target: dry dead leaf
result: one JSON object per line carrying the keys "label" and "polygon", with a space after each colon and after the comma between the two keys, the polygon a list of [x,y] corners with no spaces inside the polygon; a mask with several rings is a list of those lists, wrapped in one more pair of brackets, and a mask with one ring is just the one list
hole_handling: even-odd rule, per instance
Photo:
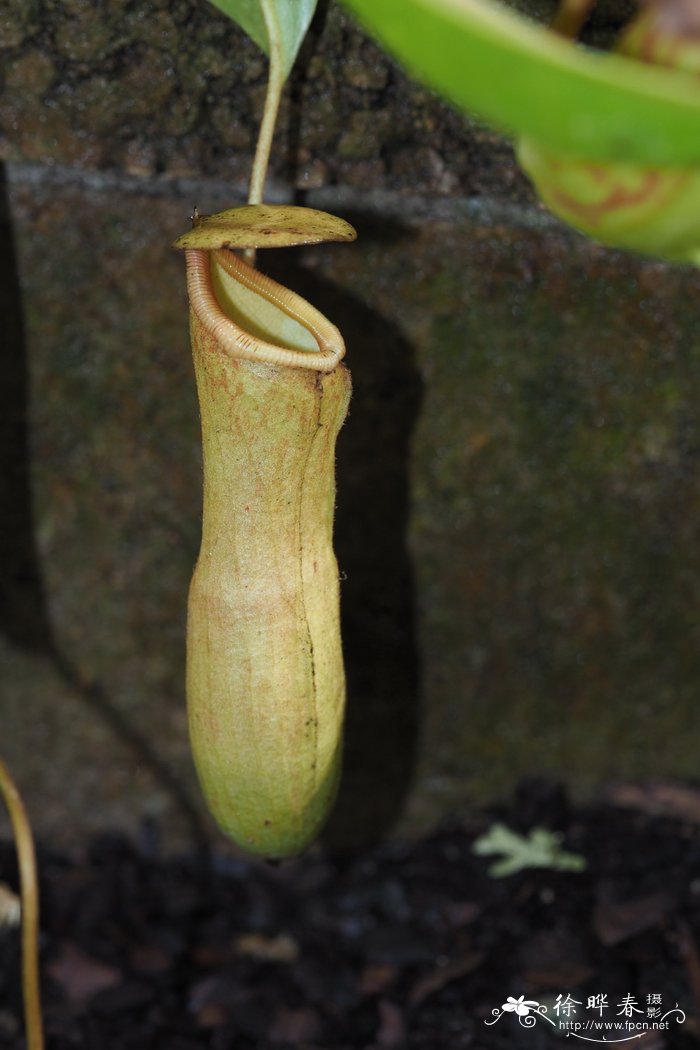
{"label": "dry dead leaf", "polygon": [[376,1045],[380,1047],[395,1048],[404,1044],[406,1037],[406,1031],[403,1013],[397,1005],[389,1000],[383,998],[378,1004],[380,1023],[376,1038]]}
{"label": "dry dead leaf", "polygon": [[237,954],[270,962],[291,963],[295,962],[299,954],[298,944],[292,937],[286,934],[282,934],[272,937],[254,933],[240,935],[234,942],[234,948]]}
{"label": "dry dead leaf", "polygon": [[364,996],[371,996],[376,995],[385,990],[395,981],[398,972],[396,967],[390,964],[368,964],[361,972],[358,979],[358,992]]}
{"label": "dry dead leaf", "polygon": [[121,971],[86,953],[76,945],[70,942],[64,942],[57,955],[48,965],[47,970],[49,975],[60,987],[65,997],[72,1006],[80,1008],[98,993],[118,986],[122,980]]}
{"label": "dry dead leaf", "polygon": [[482,953],[475,951],[471,951],[435,969],[419,978],[414,985],[410,993],[409,1000],[413,1006],[420,1005],[430,996],[448,984],[474,971],[480,964],[483,958]]}
{"label": "dry dead leaf", "polygon": [[622,783],[609,785],[604,792],[604,800],[610,804],[641,811],[652,815],[663,816],[696,824],[700,824],[700,790],[694,787],[666,782],[652,782],[644,784],[634,784]]}
{"label": "dry dead leaf", "polygon": [[18,926],[21,919],[21,904],[19,896],[12,891],[5,883],[0,883],[0,928],[5,926],[10,927]]}
{"label": "dry dead leaf", "polygon": [[276,1012],[273,1022],[268,1032],[268,1039],[273,1043],[289,1044],[296,1046],[316,1040],[321,1033],[321,1020],[319,1014],[310,1007],[302,1007],[294,1009],[281,1008]]}
{"label": "dry dead leaf", "polygon": [[594,908],[592,922],[594,931],[600,942],[608,948],[659,924],[674,903],[668,894],[660,893],[652,895],[620,901],[608,899],[604,897],[598,900]]}

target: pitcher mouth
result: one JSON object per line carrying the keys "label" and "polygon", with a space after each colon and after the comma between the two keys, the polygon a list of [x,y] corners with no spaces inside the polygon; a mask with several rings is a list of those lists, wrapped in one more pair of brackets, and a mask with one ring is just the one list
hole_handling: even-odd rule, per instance
{"label": "pitcher mouth", "polygon": [[[345,355],[345,346],[340,332],[324,315],[299,295],[258,271],[230,250],[220,249],[213,251],[186,249],[188,292],[192,308],[199,321],[222,348],[234,358],[281,366],[310,369],[321,372],[331,372]],[[250,299],[257,300],[256,315],[264,314],[263,322],[248,323]]]}

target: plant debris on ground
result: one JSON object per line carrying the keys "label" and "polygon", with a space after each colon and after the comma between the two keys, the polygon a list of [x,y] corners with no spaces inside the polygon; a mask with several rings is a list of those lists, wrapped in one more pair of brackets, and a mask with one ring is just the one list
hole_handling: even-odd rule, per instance
{"label": "plant debris on ground", "polygon": [[[567,1031],[535,1015],[537,1005],[553,1019],[567,997],[585,1017],[589,998],[598,997],[601,1018],[653,1017],[679,1006],[685,1020],[672,1019],[664,1030],[640,1029],[630,1043],[648,1050],[697,1047],[700,1036],[700,788],[686,785],[618,785],[593,806],[572,807],[559,787],[534,779],[521,783],[511,806],[493,807],[417,841],[391,841],[361,856],[331,858],[319,848],[300,860],[275,867],[230,857],[162,856],[113,833],[91,840],[82,859],[70,859],[40,847],[44,1008],[48,1050],[268,1050],[384,1050],[403,1047],[437,1050],[562,1047]],[[528,865],[500,878],[493,873],[493,856],[479,856],[472,846],[498,824],[529,841],[532,832],[554,832],[563,852],[581,858],[580,871]],[[0,928],[0,1048],[23,1048],[18,928],[10,922]],[[18,874],[10,842],[0,845],[0,883],[16,891]],[[625,996],[638,1013],[625,1014]]]}

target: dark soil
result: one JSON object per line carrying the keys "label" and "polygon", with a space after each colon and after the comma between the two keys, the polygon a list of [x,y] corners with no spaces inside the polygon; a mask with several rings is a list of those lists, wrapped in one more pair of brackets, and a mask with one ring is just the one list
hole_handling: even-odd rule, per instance
{"label": "dark soil", "polygon": [[[462,1047],[542,1050],[563,1046],[555,1002],[576,1001],[568,1020],[615,1022],[607,1037],[587,1029],[587,1037],[652,1049],[696,1047],[700,1036],[700,790],[687,785],[617,786],[595,807],[572,808],[558,787],[528,780],[511,805],[481,813],[419,841],[386,843],[367,855],[333,860],[319,851],[280,867],[227,858],[161,857],[151,844],[138,846],[115,834],[91,842],[78,862],[41,849],[43,981],[48,1049],[245,1050],[288,1047],[327,1050],[404,1047],[443,1050]],[[500,879],[488,874],[494,859],[475,855],[471,844],[496,820],[522,834],[536,827],[557,829],[565,849],[586,858],[581,874],[534,867]],[[22,1048],[17,930],[0,930],[0,1048]],[[547,1017],[507,1011],[497,1015],[509,995],[547,1007]],[[9,842],[0,848],[0,880],[17,887],[13,851]],[[588,999],[604,995],[599,1011],[591,1009]],[[653,1029],[676,1004],[686,1015],[673,1014]],[[642,1027],[621,1030],[626,1018]]]}

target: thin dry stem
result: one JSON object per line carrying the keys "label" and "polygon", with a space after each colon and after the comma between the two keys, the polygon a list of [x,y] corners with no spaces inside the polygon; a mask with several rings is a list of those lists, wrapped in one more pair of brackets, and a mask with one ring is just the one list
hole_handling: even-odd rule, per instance
{"label": "thin dry stem", "polygon": [[7,806],[15,840],[18,857],[20,878],[22,939],[22,980],[27,1046],[28,1050],[43,1050],[44,1042],[39,985],[38,944],[38,926],[39,914],[37,867],[32,832],[25,808],[18,790],[4,762],[0,758],[0,792]]}
{"label": "thin dry stem", "polygon": [[[265,184],[274,134],[285,78],[282,63],[282,43],[279,37],[279,26],[270,5],[263,0],[262,7],[270,45],[269,67],[267,88],[262,120],[260,126],[249,188],[248,204],[259,204],[263,202]],[[255,265],[256,253],[255,249],[246,249],[243,256],[251,266]]]}

